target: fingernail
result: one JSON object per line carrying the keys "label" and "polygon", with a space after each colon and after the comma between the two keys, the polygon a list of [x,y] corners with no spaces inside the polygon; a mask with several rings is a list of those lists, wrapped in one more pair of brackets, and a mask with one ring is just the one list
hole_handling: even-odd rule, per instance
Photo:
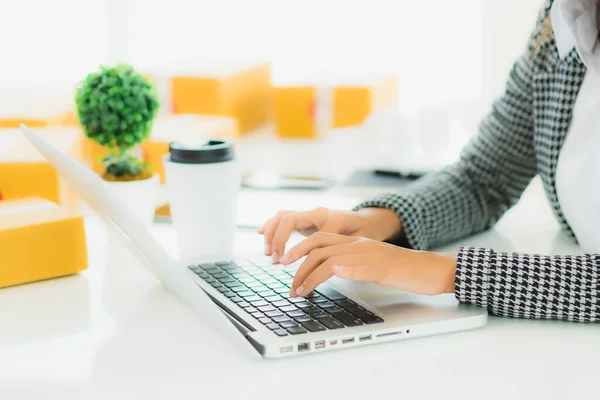
{"label": "fingernail", "polygon": [[291,289],[289,293],[289,295],[291,298],[295,298],[296,296],[296,295],[293,289]]}
{"label": "fingernail", "polygon": [[280,262],[283,263],[287,263],[289,261],[290,257],[289,253],[285,253],[287,254],[283,254],[285,255],[281,257]]}
{"label": "fingernail", "polygon": [[265,255],[268,255],[270,251],[270,247],[269,243],[265,243]]}
{"label": "fingernail", "polygon": [[344,268],[341,266],[334,266],[333,269],[335,275],[339,277],[342,277],[344,274]]}
{"label": "fingernail", "polygon": [[304,294],[304,286],[302,285],[296,290],[296,294],[299,296],[303,296]]}
{"label": "fingernail", "polygon": [[278,263],[279,261],[279,256],[277,251],[274,251],[272,255],[272,262],[274,263]]}

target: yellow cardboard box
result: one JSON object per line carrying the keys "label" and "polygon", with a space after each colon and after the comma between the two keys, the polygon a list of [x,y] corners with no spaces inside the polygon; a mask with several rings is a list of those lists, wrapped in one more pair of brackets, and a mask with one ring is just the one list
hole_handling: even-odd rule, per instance
{"label": "yellow cardboard box", "polygon": [[397,103],[397,81],[394,75],[391,74],[387,75],[377,75],[360,78],[358,77],[344,81],[338,82],[333,89],[333,117],[332,124],[333,128],[340,128],[362,124],[371,113],[383,108],[395,107]]}
{"label": "yellow cardboard box", "polygon": [[18,128],[21,124],[25,124],[31,128],[38,127],[43,127],[48,125],[48,121],[44,119],[28,118],[8,117],[0,118],[0,128]]}
{"label": "yellow cardboard box", "polygon": [[48,118],[35,118],[29,117],[25,118],[9,117],[0,118],[0,129],[7,128],[19,128],[20,124],[24,124],[31,128],[48,127],[75,127],[79,126],[79,122],[74,111],[66,111]]}
{"label": "yellow cardboard box", "polygon": [[238,131],[236,119],[229,117],[190,115],[180,115],[182,116],[160,117],[154,122],[151,137],[142,144],[143,159],[148,162],[154,171],[160,175],[161,183],[165,184],[165,179],[163,163],[163,158],[168,152],[170,142],[176,141],[222,139],[236,141]]}
{"label": "yellow cardboard box", "polygon": [[80,126],[76,111],[73,110],[69,111],[64,111],[51,118],[47,120],[47,126],[64,127],[78,127]]}
{"label": "yellow cardboard box", "polygon": [[[234,63],[227,65],[207,65],[200,69],[191,70],[191,72],[181,72],[169,73],[168,83],[163,91],[168,91],[168,97],[161,96],[161,105],[170,107],[173,114],[193,114],[227,116],[232,117],[237,121],[238,131],[242,133],[265,124],[270,121],[271,68],[269,63]],[[157,74],[155,80],[164,79]],[[164,85],[158,84],[159,88]]]}
{"label": "yellow cardboard box", "polygon": [[88,261],[83,218],[74,212],[51,202],[40,198],[29,198],[18,200],[0,201],[0,288],[75,274],[88,268]]}
{"label": "yellow cardboard box", "polygon": [[273,100],[274,126],[278,136],[286,138],[315,138],[333,128],[341,128],[361,124],[372,113],[380,109],[394,107],[397,101],[397,88],[396,79],[393,74],[352,75],[347,76],[339,75],[308,78],[298,81],[275,84],[273,88]]}
{"label": "yellow cardboard box", "polygon": [[316,138],[327,125],[319,124],[316,114],[316,109],[318,101],[318,89],[313,86],[291,85],[287,86],[278,86],[273,88],[273,104],[274,124],[275,130],[280,137],[291,138],[300,138],[309,139]]}
{"label": "yellow cardboard box", "polygon": [[[79,198],[67,185],[50,164],[45,161],[43,157],[18,129],[0,129],[0,198],[7,199],[18,199],[28,197],[40,197],[72,209],[77,206]],[[37,128],[36,131],[39,135],[50,143],[66,153],[77,159],[81,159],[79,142],[80,132],[75,128]]]}

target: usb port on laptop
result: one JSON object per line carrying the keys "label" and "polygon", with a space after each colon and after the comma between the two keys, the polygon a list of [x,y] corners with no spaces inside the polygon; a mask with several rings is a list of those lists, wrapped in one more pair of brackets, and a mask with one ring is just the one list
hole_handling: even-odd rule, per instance
{"label": "usb port on laptop", "polygon": [[280,353],[288,353],[293,351],[293,346],[284,346],[286,347],[281,347],[280,349]]}
{"label": "usb port on laptop", "polygon": [[308,351],[310,348],[310,344],[308,343],[300,343],[302,344],[298,344],[298,352]]}

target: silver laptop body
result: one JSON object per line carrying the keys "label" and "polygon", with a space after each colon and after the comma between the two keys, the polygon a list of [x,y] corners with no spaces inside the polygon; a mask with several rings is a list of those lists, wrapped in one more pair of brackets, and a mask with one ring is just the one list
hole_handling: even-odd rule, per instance
{"label": "silver laptop body", "polygon": [[275,358],[345,349],[373,344],[472,329],[485,325],[487,321],[487,310],[458,303],[452,295],[420,296],[371,284],[341,281],[335,278],[322,285],[307,298],[290,299],[287,294],[294,273],[302,261],[285,268],[279,265],[272,265],[266,257],[219,254],[188,262],[174,260],[123,204],[117,196],[106,189],[100,177],[72,158],[53,147],[26,126],[20,125],[24,134],[65,180],[106,223],[120,231],[129,248],[161,283],[200,316],[207,323],[216,324],[222,332],[233,340],[244,338],[264,357]]}

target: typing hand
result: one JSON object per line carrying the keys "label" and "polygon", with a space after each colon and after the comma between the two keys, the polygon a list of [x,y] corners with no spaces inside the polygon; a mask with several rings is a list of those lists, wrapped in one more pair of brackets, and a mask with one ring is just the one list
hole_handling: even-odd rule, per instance
{"label": "typing hand", "polygon": [[263,225],[257,232],[264,235],[265,247],[264,254],[273,258],[273,262],[278,263],[285,250],[286,244],[293,232],[297,231],[305,236],[309,236],[317,232],[332,233],[354,237],[365,237],[376,240],[386,240],[398,235],[401,230],[401,224],[399,218],[392,211],[385,209],[365,208],[357,212],[349,211],[332,210],[325,208],[319,208],[304,212],[280,211]]}
{"label": "typing hand", "polygon": [[305,256],[307,256],[295,275],[290,292],[290,297],[304,296],[310,293],[318,286],[333,276],[352,280],[374,282],[381,285],[426,295],[435,295],[454,292],[454,278],[456,266],[456,256],[409,250],[374,240],[327,233],[315,233],[291,249],[279,261],[286,266]]}

